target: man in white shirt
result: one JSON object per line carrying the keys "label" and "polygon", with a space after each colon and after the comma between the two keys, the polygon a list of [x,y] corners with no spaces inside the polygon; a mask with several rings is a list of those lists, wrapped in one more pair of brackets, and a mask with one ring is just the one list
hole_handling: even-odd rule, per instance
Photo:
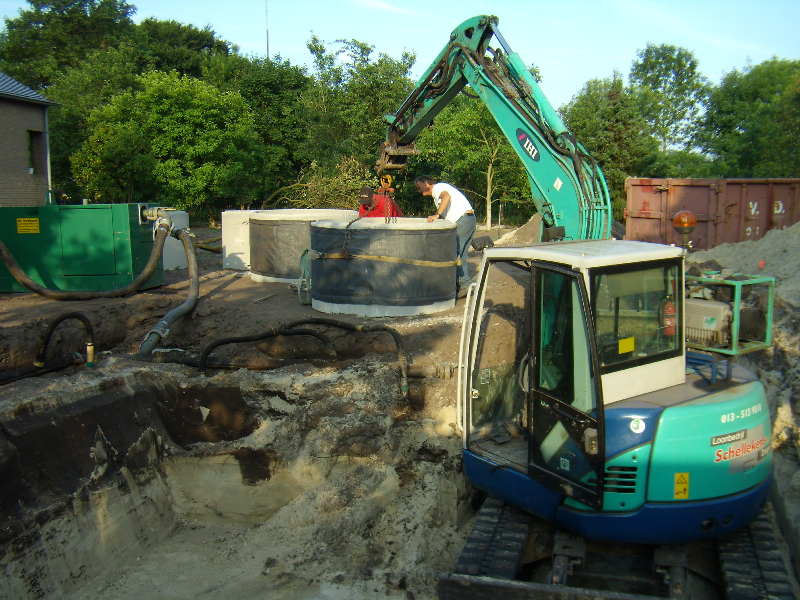
{"label": "man in white shirt", "polygon": [[476,229],[476,220],[472,206],[464,194],[449,184],[441,182],[437,183],[434,179],[425,175],[416,178],[415,184],[419,192],[424,196],[432,196],[436,207],[436,214],[429,216],[426,221],[431,222],[437,219],[443,219],[456,224],[456,253],[461,262],[457,267],[457,298],[465,297],[467,289],[472,282],[467,261],[469,248]]}

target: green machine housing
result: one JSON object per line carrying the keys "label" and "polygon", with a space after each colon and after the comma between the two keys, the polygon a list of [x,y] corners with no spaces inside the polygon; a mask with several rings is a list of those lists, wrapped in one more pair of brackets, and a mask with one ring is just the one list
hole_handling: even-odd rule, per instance
{"label": "green machine housing", "polygon": [[[103,291],[122,287],[132,282],[145,268],[153,247],[153,224],[142,217],[142,210],[158,204],[133,204],[49,205],[26,207],[0,207],[0,237],[26,274],[37,283],[49,289],[73,291]],[[20,292],[27,291],[11,274],[4,264],[0,261],[0,292]],[[153,287],[163,284],[163,269],[161,264],[143,288]]]}

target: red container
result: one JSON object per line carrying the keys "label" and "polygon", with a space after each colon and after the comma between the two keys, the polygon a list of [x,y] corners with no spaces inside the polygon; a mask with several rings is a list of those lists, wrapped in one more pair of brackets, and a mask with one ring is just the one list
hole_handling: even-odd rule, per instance
{"label": "red container", "polygon": [[699,224],[690,237],[694,249],[709,249],[721,244],[760,239],[771,229],[785,229],[800,220],[800,179],[637,179],[629,178],[626,182],[627,199],[626,216],[626,239],[678,245],[682,244],[681,236],[673,229],[672,219],[680,210],[691,210],[696,216]]}

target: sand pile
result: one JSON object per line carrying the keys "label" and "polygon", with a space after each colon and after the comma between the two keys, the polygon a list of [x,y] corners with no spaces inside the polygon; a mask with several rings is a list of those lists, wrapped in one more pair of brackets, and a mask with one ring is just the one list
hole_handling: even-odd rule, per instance
{"label": "sand pile", "polygon": [[723,266],[745,274],[771,276],[776,278],[776,295],[783,301],[800,310],[800,222],[784,230],[771,230],[759,241],[746,241],[735,244],[724,244],[709,250],[689,254],[689,262],[701,263],[713,259]]}

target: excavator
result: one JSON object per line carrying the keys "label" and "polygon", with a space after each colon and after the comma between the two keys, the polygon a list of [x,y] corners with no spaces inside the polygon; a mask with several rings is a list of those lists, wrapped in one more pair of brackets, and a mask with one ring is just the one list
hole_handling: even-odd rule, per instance
{"label": "excavator", "polygon": [[[697,548],[716,547],[721,566],[701,573],[721,590],[764,589],[774,597],[794,597],[786,573],[751,581],[758,568],[740,569],[741,561],[764,566],[753,552],[769,543],[742,542],[739,536],[764,520],[762,510],[772,482],[771,425],[764,387],[753,374],[734,362],[736,356],[771,346],[773,280],[766,278],[693,268],[686,272],[686,248],[614,239],[610,195],[600,167],[564,124],[519,56],[511,50],[498,29],[497,16],[478,16],[464,22],[451,33],[448,43],[395,113],[385,117],[388,129],[376,170],[402,169],[417,152],[414,140],[466,85],[487,105],[527,172],[534,204],[542,218],[542,242],[522,247],[487,247],[466,300],[461,339],[457,393],[458,422],[463,438],[463,469],[471,484],[488,495],[454,573],[437,573],[438,598],[578,598],[691,597],[701,561],[695,559]],[[649,573],[636,575],[632,566],[619,573],[602,561],[626,544],[652,563]],[[691,213],[676,215],[676,226],[686,239],[697,219]],[[549,564],[539,581],[532,577],[544,543]],[[551,524],[548,544],[535,523]],[[633,586],[616,592],[609,581]],[[737,554],[740,545],[749,545],[750,554]]]}

